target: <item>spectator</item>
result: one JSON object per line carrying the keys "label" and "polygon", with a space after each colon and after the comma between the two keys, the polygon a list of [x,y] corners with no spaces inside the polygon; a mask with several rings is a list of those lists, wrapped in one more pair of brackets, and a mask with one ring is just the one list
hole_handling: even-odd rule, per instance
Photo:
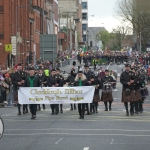
{"label": "spectator", "polygon": [[7,84],[5,88],[6,90],[6,94],[7,106],[10,107],[12,106],[13,97],[12,99],[13,95],[13,88],[11,79],[9,74],[7,74],[9,73],[5,74],[5,77],[4,82]]}

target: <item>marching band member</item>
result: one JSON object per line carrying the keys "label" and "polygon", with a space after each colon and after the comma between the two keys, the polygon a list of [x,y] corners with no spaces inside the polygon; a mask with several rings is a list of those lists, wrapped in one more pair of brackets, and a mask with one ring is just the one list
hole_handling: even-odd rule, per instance
{"label": "marching band member", "polygon": [[[56,73],[55,77],[56,81],[58,87],[63,87],[64,79],[65,78],[61,75],[60,74],[60,69],[58,68],[56,68]],[[63,104],[60,104],[60,113],[63,113]],[[59,109],[59,103],[58,105],[58,111]]]}
{"label": "marching band member", "polygon": [[[39,78],[35,75],[35,71],[33,67],[29,68],[30,71],[29,72],[29,77],[27,77],[23,85],[23,87],[40,87],[40,82]],[[30,111],[32,116],[31,119],[35,119],[36,118],[37,104],[30,104]]]}
{"label": "marching band member", "polygon": [[95,77],[94,75],[91,75],[89,85],[95,86],[95,90],[93,99],[93,103],[90,104],[90,113],[96,113],[94,112],[98,113],[98,109],[97,111],[98,107],[98,102],[100,102],[99,90],[101,86],[101,85],[100,81],[96,78]]}
{"label": "marching band member", "polygon": [[[37,75],[40,81],[40,85],[41,87],[45,87],[46,85],[47,78],[42,69],[41,67],[39,70],[39,73]],[[41,109],[40,104],[38,104],[38,109],[40,112]],[[42,104],[43,108],[44,111],[46,109],[45,104]]]}
{"label": "marching band member", "polygon": [[135,112],[137,115],[139,110],[138,109],[138,104],[139,102],[142,98],[140,92],[140,86],[142,82],[142,80],[141,76],[137,70],[135,73],[135,80],[134,81],[135,85],[134,83],[135,89],[135,95],[136,99],[134,103],[135,111]]}
{"label": "marching band member", "polygon": [[[89,70],[89,66],[87,65],[85,65],[84,68],[84,72],[83,72],[86,77],[87,81],[90,82],[90,77],[92,74],[93,73]],[[89,106],[87,102],[85,105],[87,111],[86,115],[90,115]]]}
{"label": "marching band member", "polygon": [[128,103],[129,101],[130,103],[130,114],[133,115],[134,111],[133,101],[134,102],[136,100],[134,88],[133,82],[134,84],[134,74],[131,70],[130,72],[130,66],[131,65],[127,64],[125,66],[125,71],[123,72],[122,73],[120,77],[120,81],[123,86],[122,97],[122,102],[124,102],[124,104],[126,111],[126,116],[129,116]]}
{"label": "marching band member", "polygon": [[[64,81],[64,87],[68,86],[67,87],[73,87],[75,81],[74,81],[74,77],[72,76],[71,75],[67,77],[67,79]],[[76,110],[76,104],[70,104],[71,105],[71,109],[70,109],[72,112],[73,108],[74,108],[74,110]],[[74,107],[73,107],[74,106]]]}
{"label": "marching band member", "polygon": [[[86,77],[83,73],[82,70],[79,70],[77,75],[76,76],[74,86],[88,86],[89,85],[87,81]],[[84,103],[80,103],[79,105],[78,103],[79,118],[80,119],[84,119],[85,111],[85,104]]]}
{"label": "marching band member", "polygon": [[[16,71],[13,76],[12,81],[12,82],[14,86],[14,90],[15,92],[14,97],[14,101],[16,101],[17,102],[18,110],[18,115],[21,115],[21,106],[18,102],[18,92],[19,87],[22,87],[26,78],[26,76],[25,72],[22,71],[22,67],[21,64],[18,64],[16,67],[17,70]],[[23,105],[23,114],[28,113],[28,110],[27,105]]]}
{"label": "marching band member", "polygon": [[113,110],[112,109],[111,107],[113,100],[112,92],[111,87],[114,82],[113,78],[110,76],[109,75],[109,70],[105,70],[105,76],[103,77],[101,81],[102,81],[104,87],[105,82],[106,83],[110,84],[105,86],[107,87],[106,88],[108,87],[110,89],[106,90],[108,89],[103,89],[105,90],[103,91],[101,97],[101,101],[103,101],[105,105],[105,111],[108,111],[108,107],[107,103],[109,102],[109,111]]}
{"label": "marching band member", "polygon": [[[51,74],[48,78],[46,84],[48,87],[57,87],[58,85],[58,84],[55,77],[56,72],[55,69],[52,69],[51,72]],[[52,115],[56,114],[56,116],[59,112],[59,109],[57,104],[52,104],[50,105],[52,110],[51,116]]]}

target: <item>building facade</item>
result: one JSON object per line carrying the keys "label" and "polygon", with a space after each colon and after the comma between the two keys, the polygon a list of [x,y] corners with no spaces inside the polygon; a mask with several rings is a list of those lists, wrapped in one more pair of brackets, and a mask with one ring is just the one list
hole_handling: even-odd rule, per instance
{"label": "building facade", "polygon": [[59,47],[60,51],[70,50],[77,49],[80,42],[82,42],[82,23],[81,21],[82,17],[82,13],[81,0],[72,0],[68,1],[64,0],[60,0],[58,1],[59,9],[59,31],[60,33],[58,37],[59,37]]}
{"label": "building facade", "polygon": [[[25,64],[29,61],[28,58],[29,52],[32,52],[34,56],[35,54],[37,60],[40,56],[40,34],[57,34],[58,30],[58,1],[56,0],[1,0],[0,3],[0,69],[6,69],[7,67],[11,67],[15,64],[17,63],[21,63]],[[6,52],[5,49],[5,45],[7,44],[12,44],[12,50],[14,51],[10,52]],[[11,43],[15,41],[15,37],[16,38],[16,43]],[[50,25],[47,23],[51,21]],[[52,7],[47,7],[50,6]]]}
{"label": "building facade", "polygon": [[101,49],[103,45],[102,46],[102,42],[98,39],[100,38],[96,36],[99,36],[97,35],[100,31],[107,30],[103,27],[88,27],[88,31],[87,38],[88,44],[91,48],[92,49],[96,49],[94,50],[99,49]]}
{"label": "building facade", "polygon": [[82,32],[83,42],[87,42],[87,35],[88,21],[88,0],[82,0]]}

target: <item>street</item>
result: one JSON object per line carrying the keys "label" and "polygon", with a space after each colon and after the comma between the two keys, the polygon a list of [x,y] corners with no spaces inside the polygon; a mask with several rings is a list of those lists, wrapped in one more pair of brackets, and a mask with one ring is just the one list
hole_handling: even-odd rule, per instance
{"label": "street", "polygon": [[[30,120],[31,116],[30,113],[21,116],[17,116],[17,107],[7,108],[0,108],[0,114],[4,122],[5,128],[3,137],[0,141],[0,150],[24,150],[28,149],[35,150],[128,150],[148,150],[150,146],[150,100],[149,102],[150,97],[148,97],[144,104],[144,112],[133,116],[126,116],[126,114],[124,106],[121,102],[121,98],[122,86],[119,82],[119,75],[124,65],[110,65],[109,70],[117,70],[118,75],[117,90],[113,92],[114,101],[112,105],[112,111],[104,112],[104,105],[101,101],[99,104],[99,110],[98,114],[86,115],[84,120],[79,120],[78,110],[70,111],[70,105],[63,105],[64,110],[63,114],[60,114],[52,116],[50,107],[47,105],[45,110],[37,112],[37,118],[34,120]],[[67,70],[69,73],[71,66],[69,66],[63,70]],[[107,66],[103,66],[104,70]]]}

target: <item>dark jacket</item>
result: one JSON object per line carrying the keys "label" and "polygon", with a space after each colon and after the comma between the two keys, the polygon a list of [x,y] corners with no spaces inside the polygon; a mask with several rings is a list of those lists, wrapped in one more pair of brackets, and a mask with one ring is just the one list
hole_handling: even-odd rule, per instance
{"label": "dark jacket", "polygon": [[17,91],[19,87],[23,86],[23,83],[22,85],[18,85],[18,82],[22,82],[21,81],[26,79],[26,75],[25,72],[21,71],[20,74],[17,70],[17,72],[15,72],[12,78],[12,82],[14,86],[14,90]]}
{"label": "dark jacket", "polygon": [[135,75],[135,81],[134,79],[135,83],[135,90],[139,90],[142,84],[143,82],[144,84],[143,80],[143,77],[141,75],[137,75],[136,77]]}
{"label": "dark jacket", "polygon": [[97,88],[95,88],[95,94],[99,93],[99,89],[101,88],[101,82],[97,79],[95,78],[93,82],[90,82],[92,83],[88,85],[94,86],[95,84],[95,86],[98,85],[100,86]]}
{"label": "dark jacket", "polygon": [[43,82],[46,82],[47,80],[47,78],[43,72],[42,76],[41,77],[38,73],[37,77],[39,78],[40,82],[40,86],[42,86],[42,84],[45,85],[47,83],[43,84]]}
{"label": "dark jacket", "polygon": [[57,82],[55,76],[51,77],[53,76],[49,76],[47,80],[46,85],[49,87],[56,86],[54,85],[58,83]]}
{"label": "dark jacket", "polygon": [[75,81],[74,82],[74,77],[70,75],[71,76],[67,76],[69,77],[65,80],[64,79],[64,84],[69,83],[68,86],[73,86]]}
{"label": "dark jacket", "polygon": [[89,81],[92,74],[92,73],[93,72],[89,71],[86,73],[84,70],[84,75],[85,75],[88,81]]}
{"label": "dark jacket", "polygon": [[125,91],[127,89],[134,90],[134,86],[135,88],[134,84],[130,85],[126,84],[129,82],[131,81],[129,80],[135,80],[135,78],[136,77],[129,75],[133,73],[131,71],[127,72],[125,71],[123,72],[122,73],[120,77],[120,81],[122,85],[123,83],[123,91]]}
{"label": "dark jacket", "polygon": [[102,76],[102,81],[101,79],[102,83],[109,82],[115,82],[115,81],[112,76],[107,76],[109,77],[104,76],[103,78]]}
{"label": "dark jacket", "polygon": [[55,76],[56,82],[58,85],[59,83],[59,87],[63,87],[64,79],[65,78],[61,75],[57,75]]}

